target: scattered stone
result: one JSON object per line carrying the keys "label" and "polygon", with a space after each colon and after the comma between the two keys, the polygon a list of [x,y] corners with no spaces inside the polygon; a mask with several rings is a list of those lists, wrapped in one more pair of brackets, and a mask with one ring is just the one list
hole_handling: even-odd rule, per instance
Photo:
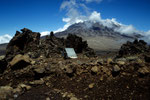
{"label": "scattered stone", "polygon": [[4,59],[5,58],[4,54],[3,56],[0,56],[0,60]]}
{"label": "scattered stone", "polygon": [[93,88],[95,84],[94,83],[90,83],[92,84],[89,84],[89,89],[92,89]]}
{"label": "scattered stone", "polygon": [[113,66],[113,70],[111,71],[115,72],[119,72],[120,71],[120,67],[118,65],[114,65],[116,66]]}
{"label": "scattered stone", "polygon": [[37,80],[30,82],[29,83],[29,84],[34,85],[39,85],[44,84],[44,80],[42,79],[38,80]]}
{"label": "scattered stone", "polygon": [[99,68],[96,66],[95,66],[91,68],[92,73],[98,73],[99,72]]}
{"label": "scattered stone", "polygon": [[71,97],[70,100],[79,100],[75,97]]}
{"label": "scattered stone", "polygon": [[50,100],[49,96],[48,98],[47,96],[46,100]]}
{"label": "scattered stone", "polygon": [[130,56],[125,58],[129,61],[136,61],[140,58],[137,56]]}
{"label": "scattered stone", "polygon": [[145,66],[146,67],[139,68],[138,72],[141,77],[145,76],[146,75],[150,74],[150,69],[149,68]]}
{"label": "scattered stone", "polygon": [[30,90],[31,88],[31,86],[23,84],[19,84],[18,87],[26,90]]}
{"label": "scattered stone", "polygon": [[112,58],[108,58],[107,61],[107,63],[108,65],[113,62]]}
{"label": "scattered stone", "polygon": [[41,74],[45,72],[45,68],[42,66],[37,66],[34,70],[35,73],[37,74]]}
{"label": "scattered stone", "polygon": [[120,65],[125,65],[125,62],[123,61],[118,61],[117,64]]}
{"label": "scattered stone", "polygon": [[96,62],[96,64],[101,65],[103,65],[104,62],[103,59],[98,59]]}
{"label": "scattered stone", "polygon": [[71,65],[69,66],[65,66],[64,70],[66,74],[70,77],[74,76],[74,74],[76,71],[76,70],[75,66]]}
{"label": "scattered stone", "polygon": [[120,71],[120,67],[118,65],[114,65],[116,66],[113,66],[112,73],[113,78],[114,77],[118,75],[119,75]]}
{"label": "scattered stone", "polygon": [[9,86],[1,86],[0,89],[0,98],[1,100],[5,100],[11,97],[12,96],[13,88]]}

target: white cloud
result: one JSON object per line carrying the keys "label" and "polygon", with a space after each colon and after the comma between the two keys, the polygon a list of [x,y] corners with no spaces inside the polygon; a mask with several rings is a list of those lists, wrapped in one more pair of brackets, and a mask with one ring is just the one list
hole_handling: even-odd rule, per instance
{"label": "white cloud", "polygon": [[89,20],[95,22],[100,22],[101,20],[101,16],[99,12],[98,14],[95,10],[89,17]]}
{"label": "white cloud", "polygon": [[95,2],[99,3],[103,1],[104,0],[82,0],[85,1],[87,3]]}
{"label": "white cloud", "polygon": [[9,35],[7,33],[6,35],[0,36],[0,44],[7,43],[13,38]]}
{"label": "white cloud", "polygon": [[40,32],[41,36],[50,35],[50,31],[43,31],[45,32]]}

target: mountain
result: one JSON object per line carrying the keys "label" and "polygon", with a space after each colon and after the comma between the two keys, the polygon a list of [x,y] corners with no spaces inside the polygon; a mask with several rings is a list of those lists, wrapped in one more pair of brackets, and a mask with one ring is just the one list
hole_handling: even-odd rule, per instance
{"label": "mountain", "polygon": [[3,43],[5,44],[0,44],[0,56],[5,54],[6,46],[7,48],[7,43]]}
{"label": "mountain", "polygon": [[67,28],[66,30],[61,32],[55,33],[56,36],[61,37],[65,37],[69,34],[75,34],[82,37],[83,39],[87,40],[88,43],[90,47],[95,49],[96,50],[100,50],[104,51],[109,50],[118,50],[122,44],[126,42],[127,41],[132,41],[136,38],[142,37],[136,33],[130,34],[131,35],[123,34],[120,33],[114,30],[118,28],[121,26],[114,24],[110,27],[112,28],[102,25],[104,24],[102,24],[98,22],[94,22],[86,21],[81,23],[76,23]]}

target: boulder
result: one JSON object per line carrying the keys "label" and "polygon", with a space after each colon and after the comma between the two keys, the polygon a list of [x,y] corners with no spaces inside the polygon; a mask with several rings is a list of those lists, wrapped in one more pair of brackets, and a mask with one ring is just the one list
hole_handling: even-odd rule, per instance
{"label": "boulder", "polygon": [[25,67],[31,64],[31,60],[28,55],[23,55],[19,54],[15,56],[12,60],[13,61],[10,61],[11,70],[12,69],[20,69]]}

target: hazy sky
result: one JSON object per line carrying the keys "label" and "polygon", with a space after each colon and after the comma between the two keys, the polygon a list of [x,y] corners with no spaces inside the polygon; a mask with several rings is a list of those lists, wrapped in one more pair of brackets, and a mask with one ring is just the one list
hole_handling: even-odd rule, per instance
{"label": "hazy sky", "polygon": [[[83,9],[78,8],[82,14],[87,13],[84,15],[88,15],[88,13],[95,11],[101,14],[102,19],[112,18],[116,18],[117,21],[123,24],[129,25],[133,25],[136,29],[143,31],[147,31],[150,30],[150,0],[0,0],[0,36],[7,34],[11,35],[12,36],[14,35],[16,30],[19,30],[25,27],[37,32],[50,31],[54,31],[64,26],[66,23],[62,21],[62,19],[69,16],[67,8],[61,6],[66,1],[77,1],[75,2],[79,5],[80,3]],[[85,9],[88,9],[87,12],[85,12]]]}

